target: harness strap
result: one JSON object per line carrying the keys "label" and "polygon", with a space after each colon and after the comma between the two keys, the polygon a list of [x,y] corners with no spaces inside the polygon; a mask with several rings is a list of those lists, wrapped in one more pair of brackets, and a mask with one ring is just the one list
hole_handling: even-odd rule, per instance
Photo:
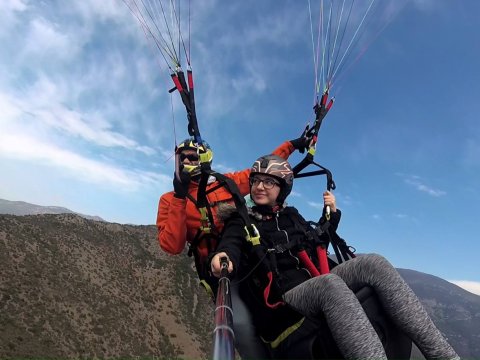
{"label": "harness strap", "polygon": [[[329,273],[328,259],[326,250],[328,243],[321,241],[320,237],[317,231],[313,230],[310,225],[312,222],[308,222],[304,224],[302,224],[297,216],[293,216],[292,219],[296,228],[305,231],[306,226],[313,231],[305,232],[306,236],[309,241],[313,241],[316,245],[316,252],[318,263],[316,268],[312,260],[308,255],[304,249],[300,249],[298,253],[299,258],[310,273],[314,277],[324,274]],[[318,225],[314,223],[313,224]]]}
{"label": "harness strap", "polygon": [[[192,242],[190,243],[188,252],[189,256],[194,255],[199,277],[209,278],[208,274],[203,268],[203,262],[199,255],[198,246],[203,239],[207,239],[208,254],[216,250],[217,243],[213,244],[213,239],[218,239],[219,235],[215,225],[212,208],[216,203],[209,205],[207,195],[223,186],[231,195],[237,211],[245,225],[245,238],[254,245],[260,245],[260,234],[250,218],[245,204],[245,200],[241,194],[235,182],[231,179],[222,174],[216,172],[211,169],[209,162],[201,163],[201,176],[198,187],[197,196],[197,200],[188,194],[188,198],[195,204],[201,215],[201,224]],[[211,175],[220,183],[207,190],[208,180]]]}
{"label": "harness strap", "polygon": [[212,288],[208,282],[204,279],[200,279],[200,283],[204,288],[206,292],[210,297],[210,298],[214,299],[214,292]]}
{"label": "harness strap", "polygon": [[339,236],[335,230],[331,235],[330,231],[326,231],[328,235],[331,240],[332,246],[334,248],[337,258],[338,262],[341,263],[348,260],[356,257],[351,248],[347,245],[346,241]]}
{"label": "harness strap", "polygon": [[271,347],[273,349],[277,348],[280,344],[283,341],[289,336],[297,330],[303,323],[305,319],[305,317],[303,317],[296,323],[286,329],[274,340],[270,342],[266,341],[262,338],[263,342],[268,343]]}
{"label": "harness strap", "polygon": [[191,70],[187,70],[188,86],[185,77],[184,72],[179,68],[175,73],[171,74],[171,76],[175,86],[170,92],[175,89],[179,91],[181,98],[187,112],[188,126],[188,131],[189,135],[193,136],[198,144],[202,143],[196,115],[194,93],[193,74]]}
{"label": "harness strap", "polygon": [[[305,134],[311,136],[312,136],[312,143],[308,150],[306,155],[302,161],[293,168],[294,177],[298,177],[299,173],[305,168],[309,165],[315,163],[313,161],[316,149],[316,145],[318,138],[318,134],[323,120],[327,114],[330,109],[333,105],[334,100],[332,98],[327,105],[328,95],[328,90],[324,92],[321,98],[320,103],[317,102],[314,107],[315,117],[315,122],[310,130],[306,129]],[[308,174],[303,176],[309,176]]]}
{"label": "harness strap", "polygon": [[[254,245],[260,244],[260,235],[257,228],[252,222],[248,214],[244,197],[241,194],[235,182],[230,178],[224,175],[211,170],[211,169],[202,170],[202,177],[206,177],[207,180],[209,176],[215,177],[217,181],[221,182],[222,186],[226,188],[231,195],[236,209],[242,220],[245,225],[245,238]],[[206,194],[214,190],[212,189],[206,191],[206,179],[205,184],[201,183],[199,185],[198,198],[206,199]],[[218,187],[214,187],[215,191]]]}
{"label": "harness strap", "polygon": [[314,265],[311,260],[308,256],[305,250],[302,250],[298,252],[298,256],[299,258],[313,277],[319,276],[321,274],[320,273]]}
{"label": "harness strap", "polygon": [[[346,241],[340,237],[336,231],[330,229],[330,221],[326,220],[322,222],[322,219],[320,219],[320,223],[315,227],[315,231],[318,236],[322,236],[323,234],[327,234],[330,243],[335,253],[338,264],[348,260],[357,257],[352,250],[356,250],[355,249],[347,245]],[[326,264],[328,265],[328,259]]]}
{"label": "harness strap", "polygon": [[326,274],[330,272],[329,264],[328,262],[327,251],[326,247],[320,245],[316,246],[317,256],[319,260],[319,266],[320,274]]}
{"label": "harness strap", "polygon": [[286,304],[282,301],[279,301],[272,304],[270,303],[269,299],[270,291],[272,286],[273,280],[273,273],[274,272],[270,271],[267,273],[268,283],[263,292],[265,304],[270,308],[274,309],[284,305]]}

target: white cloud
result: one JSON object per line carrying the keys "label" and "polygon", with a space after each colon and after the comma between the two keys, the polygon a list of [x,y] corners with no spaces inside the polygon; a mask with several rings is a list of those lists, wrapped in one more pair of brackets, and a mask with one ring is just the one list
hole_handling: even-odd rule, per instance
{"label": "white cloud", "polygon": [[64,83],[56,84],[48,78],[43,76],[35,83],[21,96],[10,95],[0,92],[0,103],[3,113],[0,123],[10,127],[10,132],[22,134],[26,132],[47,132],[53,130],[59,131],[65,136],[70,136],[80,138],[90,143],[106,147],[118,147],[141,152],[147,155],[155,154],[156,150],[144,145],[140,145],[134,140],[122,134],[111,129],[112,124],[98,113],[82,113],[77,110],[71,110],[62,103],[65,90],[68,86]]}
{"label": "white cloud", "polygon": [[27,5],[26,5],[25,1],[19,0],[3,0],[1,4],[2,10],[2,20],[0,23],[0,37],[4,35],[8,36],[11,28],[15,26],[20,20],[18,15],[27,9]]}
{"label": "white cloud", "polygon": [[76,13],[80,14],[84,19],[89,20],[99,20],[116,19],[120,18],[126,14],[123,1],[113,0],[104,0],[100,1],[92,0],[84,0],[82,1],[75,1],[72,5],[75,9]]}
{"label": "white cloud", "polygon": [[446,192],[442,190],[433,188],[428,185],[427,185],[421,180],[419,176],[411,175],[404,178],[404,182],[409,185],[413,186],[415,188],[419,191],[424,192],[434,197],[438,197],[446,195]]}
{"label": "white cloud", "polygon": [[32,20],[29,31],[25,40],[24,50],[27,57],[35,57],[37,62],[39,56],[48,57],[50,62],[54,58],[70,58],[75,56],[79,49],[74,45],[75,43],[69,35],[61,31],[59,27],[54,24],[40,18]]}
{"label": "white cloud", "polygon": [[121,147],[127,149],[140,151],[146,154],[155,154],[154,150],[146,146],[141,146],[135,141],[119,133],[109,130],[110,124],[103,122],[94,115],[86,114],[82,114],[77,111],[70,110],[60,104],[54,104],[48,108],[35,110],[32,113],[36,119],[40,120],[49,125],[58,129],[62,130],[70,135],[79,137],[92,143],[107,147]]}
{"label": "white cloud", "polygon": [[315,202],[309,201],[306,203],[312,207],[316,208],[317,209],[322,209],[322,211],[324,206],[323,202],[319,203],[321,202]]}
{"label": "white cloud", "polygon": [[3,0],[2,3],[2,10],[7,11],[24,11],[27,7],[27,6],[24,1],[20,0]]}
{"label": "white cloud", "polygon": [[293,190],[292,190],[289,196],[292,197],[302,197],[302,194]]}
{"label": "white cloud", "polygon": [[480,282],[473,281],[457,280],[450,280],[448,281],[474,294],[480,295]]}
{"label": "white cloud", "polygon": [[21,105],[18,100],[0,92],[0,107],[1,111],[0,120],[0,124],[6,123],[13,120],[18,118],[22,113]]}
{"label": "white cloud", "polygon": [[123,191],[135,191],[145,186],[163,182],[167,183],[167,176],[138,170],[126,170],[108,163],[93,160],[72,152],[44,142],[41,142],[34,138],[17,134],[13,136],[8,134],[0,133],[0,152],[2,156],[21,160],[32,161],[55,167],[63,170],[70,176],[77,179],[106,186],[112,186]]}

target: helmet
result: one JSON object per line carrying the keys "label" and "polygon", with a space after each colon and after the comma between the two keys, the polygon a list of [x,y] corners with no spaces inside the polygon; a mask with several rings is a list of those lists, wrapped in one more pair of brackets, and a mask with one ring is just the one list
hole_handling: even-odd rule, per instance
{"label": "helmet", "polygon": [[266,174],[280,181],[281,190],[277,198],[277,203],[282,204],[290,193],[292,189],[294,176],[292,169],[288,161],[281,157],[273,154],[265,155],[255,161],[251,168],[250,177],[251,178],[258,173]]}
{"label": "helmet", "polygon": [[[201,145],[198,145],[193,137],[184,140],[179,144],[175,147],[175,154],[178,156],[184,150],[193,150],[197,152],[202,160],[204,160],[211,164],[213,157],[213,153],[208,143],[204,141],[202,141]],[[196,165],[182,165],[184,170],[190,174],[190,176],[195,176],[199,175],[201,171],[200,164]]]}

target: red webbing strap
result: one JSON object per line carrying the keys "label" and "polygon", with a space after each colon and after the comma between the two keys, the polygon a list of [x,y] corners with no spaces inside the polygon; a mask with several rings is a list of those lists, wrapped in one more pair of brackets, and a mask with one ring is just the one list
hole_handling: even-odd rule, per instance
{"label": "red webbing strap", "polygon": [[175,74],[172,74],[171,76],[175,86],[176,86],[177,89],[180,93],[183,92],[183,88],[179,79]]}
{"label": "red webbing strap", "polygon": [[187,70],[187,78],[190,91],[192,91],[194,88],[193,75],[191,70]]}
{"label": "red webbing strap", "polygon": [[263,292],[265,304],[270,308],[274,309],[284,305],[284,302],[282,301],[277,302],[271,305],[268,299],[270,292],[271,287],[273,279],[273,275],[272,271],[267,272],[267,276],[269,280],[267,287],[264,290],[264,294]]}
{"label": "red webbing strap", "polygon": [[297,255],[303,264],[313,277],[319,276],[321,274],[320,273],[314,265],[310,258],[308,256],[305,250],[300,250]]}
{"label": "red webbing strap", "polygon": [[317,251],[317,255],[319,262],[319,266],[320,274],[326,274],[330,272],[328,263],[327,250],[325,247],[321,246],[317,246],[316,251]]}

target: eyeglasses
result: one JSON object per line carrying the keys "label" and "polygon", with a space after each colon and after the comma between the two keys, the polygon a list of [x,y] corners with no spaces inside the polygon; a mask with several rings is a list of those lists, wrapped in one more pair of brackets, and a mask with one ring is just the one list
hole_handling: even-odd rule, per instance
{"label": "eyeglasses", "polygon": [[270,178],[261,178],[253,177],[249,179],[250,186],[258,187],[260,183],[263,183],[263,187],[268,190],[273,188],[275,186],[280,186],[280,184],[276,181]]}
{"label": "eyeglasses", "polygon": [[181,153],[180,156],[180,161],[182,161],[182,162],[186,159],[193,162],[194,161],[198,161],[199,159],[198,155],[196,154],[191,154]]}

